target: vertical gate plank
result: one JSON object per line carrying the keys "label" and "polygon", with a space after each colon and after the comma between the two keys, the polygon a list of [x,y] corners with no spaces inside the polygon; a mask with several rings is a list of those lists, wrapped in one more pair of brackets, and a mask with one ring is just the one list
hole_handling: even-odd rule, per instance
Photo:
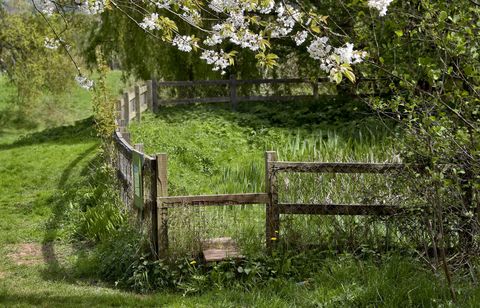
{"label": "vertical gate plank", "polygon": [[274,248],[275,244],[279,237],[280,219],[278,208],[278,199],[276,179],[276,173],[273,171],[271,162],[277,161],[277,153],[274,151],[267,151],[265,154],[265,163],[266,173],[265,188],[268,195],[268,201],[266,205],[266,246],[268,251],[270,251]]}
{"label": "vertical gate plank", "polygon": [[[158,256],[162,258],[166,257],[168,250],[168,210],[166,207],[162,207],[162,204],[157,204],[158,208],[157,216],[158,224]],[[157,178],[156,182],[157,186],[157,196],[161,197],[168,195],[168,189],[167,166],[167,153],[162,153],[157,155],[156,154],[157,164]]]}

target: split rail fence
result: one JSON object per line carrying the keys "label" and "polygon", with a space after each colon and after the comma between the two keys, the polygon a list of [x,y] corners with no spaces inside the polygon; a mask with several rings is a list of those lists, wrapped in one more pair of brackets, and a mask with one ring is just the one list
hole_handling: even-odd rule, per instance
{"label": "split rail fence", "polygon": [[[129,135],[126,129],[127,124],[132,120],[140,121],[142,112],[148,109],[154,112],[158,112],[159,100],[156,93],[159,86],[211,83],[210,81],[184,82],[169,82],[159,83],[147,80],[146,84],[137,86],[124,93],[117,106],[117,118],[118,128],[114,135],[118,156],[116,168],[120,185],[120,196],[127,207],[135,208],[136,198],[141,197],[141,206],[137,208],[143,219],[151,219],[151,228],[152,242],[156,255],[160,258],[167,256],[169,248],[168,238],[169,228],[168,223],[169,209],[179,206],[190,206],[195,207],[245,205],[249,204],[265,206],[265,246],[270,251],[278,241],[281,235],[280,215],[365,215],[388,216],[402,214],[402,208],[395,205],[363,204],[296,204],[279,202],[277,176],[282,173],[366,173],[383,174],[402,171],[407,167],[403,164],[351,163],[300,162],[277,161],[277,152],[268,151],[265,154],[265,192],[259,193],[250,193],[184,196],[168,196],[167,154],[163,153],[152,155],[145,154],[141,144],[131,145]],[[243,99],[229,101],[235,103]],[[134,196],[140,192],[141,196]],[[213,100],[204,99],[205,102]]]}

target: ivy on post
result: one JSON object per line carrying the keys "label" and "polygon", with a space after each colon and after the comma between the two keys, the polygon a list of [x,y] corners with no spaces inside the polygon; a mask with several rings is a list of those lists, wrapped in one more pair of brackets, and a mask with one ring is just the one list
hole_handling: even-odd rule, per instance
{"label": "ivy on post", "polygon": [[278,207],[278,196],[276,186],[276,173],[272,167],[272,162],[277,161],[277,153],[274,151],[266,151],[265,154],[265,159],[266,177],[265,186],[266,192],[268,196],[266,207],[266,247],[269,252],[271,252],[279,238],[280,218]]}

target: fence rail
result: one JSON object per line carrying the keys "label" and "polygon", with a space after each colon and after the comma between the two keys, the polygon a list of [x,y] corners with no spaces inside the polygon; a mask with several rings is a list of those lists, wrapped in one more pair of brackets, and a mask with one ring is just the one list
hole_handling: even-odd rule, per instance
{"label": "fence rail", "polygon": [[[145,201],[141,218],[151,217],[151,237],[156,255],[160,258],[167,256],[169,247],[168,238],[168,221],[169,209],[179,206],[215,206],[257,204],[265,206],[265,244],[269,250],[273,249],[280,236],[280,215],[373,215],[380,216],[403,215],[406,211],[402,208],[394,205],[374,204],[318,204],[280,203],[278,196],[278,173],[364,173],[381,174],[404,171],[408,168],[420,169],[423,167],[416,165],[408,166],[404,164],[307,162],[294,162],[278,161],[276,152],[269,151],[265,153],[265,192],[215,195],[180,196],[168,196],[167,154],[163,153],[151,156],[144,153],[142,144],[131,145],[126,127],[131,120],[140,121],[142,112],[148,109],[156,113],[161,102],[158,98],[157,89],[163,86],[177,86],[184,87],[202,85],[231,85],[265,83],[288,83],[311,82],[303,79],[255,80],[237,80],[231,77],[230,80],[187,81],[158,82],[154,80],[127,90],[117,104],[117,123],[119,127],[113,136],[118,155],[116,167],[120,185],[120,194],[124,203],[129,207],[133,207],[135,190],[140,190]],[[193,100],[201,102],[229,100],[233,105],[247,98],[237,97],[235,92],[229,97],[205,98],[183,100],[190,104]],[[141,158],[141,167],[135,168],[134,156]],[[135,177],[140,173],[140,180],[135,183]],[[250,99],[258,101],[258,96]]]}

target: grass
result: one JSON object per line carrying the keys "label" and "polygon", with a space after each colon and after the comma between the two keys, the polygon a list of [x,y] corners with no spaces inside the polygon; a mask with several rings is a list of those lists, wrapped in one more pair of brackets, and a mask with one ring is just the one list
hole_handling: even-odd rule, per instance
{"label": "grass", "polygon": [[[393,128],[362,114],[368,110],[360,110],[354,115],[340,117],[335,109],[325,107],[339,102],[299,102],[288,105],[244,104],[238,112],[232,112],[221,104],[163,108],[157,117],[146,113],[141,124],[131,124],[130,130],[134,142],[143,143],[148,153],[166,152],[168,156],[169,195],[183,195],[252,192],[263,192],[265,179],[264,151],[277,150],[280,160],[290,161],[359,162],[399,162],[395,149]],[[198,251],[201,239],[222,236],[229,236],[235,238],[246,255],[262,253],[264,244],[265,210],[263,204],[245,207],[181,208],[170,211],[170,241],[179,254]],[[280,202],[305,203],[374,203],[399,204],[399,187],[395,187],[392,177],[381,175],[303,175],[289,173],[278,176]],[[329,241],[333,246],[344,244],[347,237],[350,246],[371,245],[378,247],[384,245],[387,230],[384,222],[376,222],[369,218],[299,216],[282,216],[281,238],[297,245],[309,245]],[[335,121],[325,121],[329,117]]]}
{"label": "grass", "polygon": [[[0,129],[0,255],[0,305],[8,307],[75,307],[108,306],[230,307],[245,306],[265,307],[356,306],[381,306],[392,307],[449,305],[448,293],[441,280],[407,257],[385,257],[380,261],[375,258],[360,259],[350,255],[322,256],[310,261],[315,265],[301,280],[276,279],[257,286],[234,286],[214,285],[202,293],[185,295],[181,293],[163,291],[153,294],[142,295],[123,291],[100,281],[95,277],[81,274],[81,263],[87,261],[88,248],[70,238],[67,213],[70,205],[66,187],[75,187],[92,171],[90,166],[97,154],[98,141],[93,131],[91,119],[83,119],[90,115],[89,94],[81,90],[77,90],[78,110],[67,115],[64,126],[45,127],[40,126],[34,130],[19,129],[13,126]],[[209,129],[199,126],[205,119],[196,119],[198,129],[192,133],[198,138],[204,136],[204,147],[217,154],[213,163],[203,159],[199,150],[195,151],[196,143],[188,129],[182,129],[173,109],[170,120],[150,116],[146,120],[160,125],[159,129],[168,132],[157,145],[146,143],[148,151],[166,150],[180,157],[177,168],[191,167],[191,171],[200,173],[192,182],[183,183],[181,178],[172,188],[175,192],[205,192],[211,185],[232,174],[236,177],[248,177],[241,173],[241,160],[237,171],[218,167],[217,162],[233,162],[231,154],[241,155],[246,148],[252,156],[258,157],[256,167],[252,164],[249,172],[259,177],[264,147],[259,149],[254,144],[266,144],[255,138],[247,139],[249,127],[229,119],[230,115],[222,110]],[[479,290],[459,282],[461,305],[474,307],[480,298]],[[0,110],[4,110],[9,94],[15,92],[0,78]],[[286,134],[288,129],[266,127],[263,131],[255,129],[255,134]],[[256,188],[233,184],[219,188],[226,191],[240,187],[247,189],[262,189],[257,184]],[[222,138],[223,145],[205,140],[214,135]],[[194,151],[195,155],[182,156],[183,148]],[[297,141],[291,151],[301,151],[302,146]],[[218,153],[225,145],[229,150],[229,154]],[[175,137],[179,144],[175,147],[168,139]],[[250,157],[245,155],[242,160],[248,165]],[[141,140],[139,133],[134,133],[135,140]],[[228,127],[235,128],[236,133],[229,132]],[[176,110],[178,116],[187,110]],[[116,80],[115,84],[120,85],[117,74]]]}

